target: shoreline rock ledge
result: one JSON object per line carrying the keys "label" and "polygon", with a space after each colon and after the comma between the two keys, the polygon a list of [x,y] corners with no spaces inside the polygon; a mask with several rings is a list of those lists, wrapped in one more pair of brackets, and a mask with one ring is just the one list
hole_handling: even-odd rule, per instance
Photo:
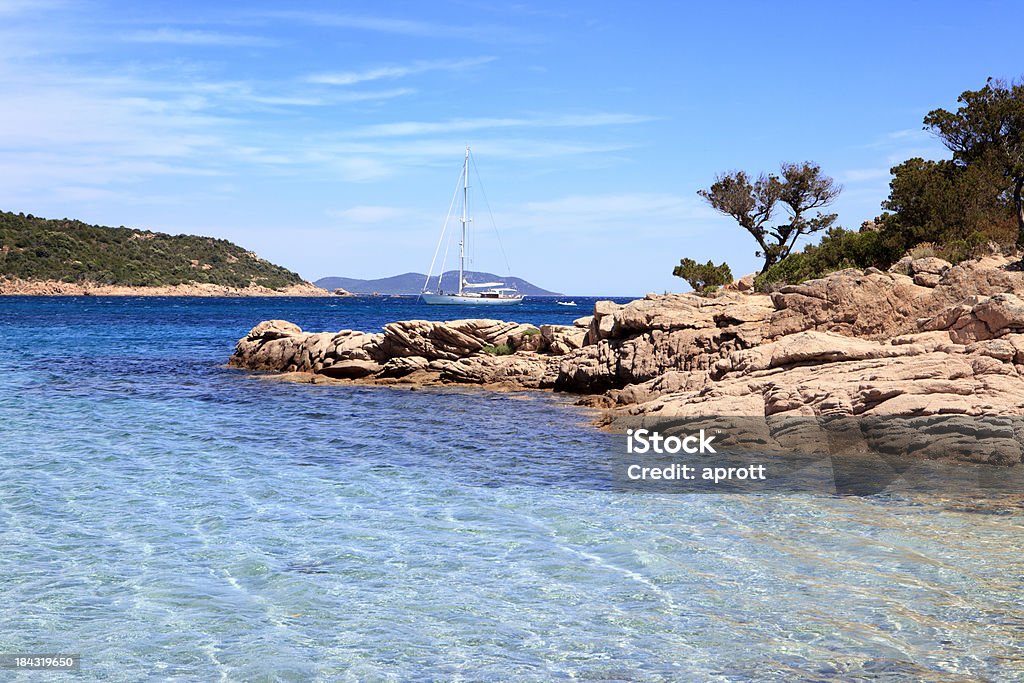
{"label": "shoreline rock ledge", "polygon": [[[585,395],[580,403],[601,408],[606,426],[619,417],[634,420],[712,416],[741,416],[771,419],[901,418],[915,420],[948,415],[976,418],[1024,416],[1024,274],[1017,260],[995,255],[955,265],[933,258],[901,260],[888,271],[846,269],[765,295],[731,288],[709,297],[686,294],[651,295],[622,305],[599,300],[592,314],[569,325],[529,325],[489,319],[392,322],[376,333],[353,331],[307,333],[287,320],[262,321],[239,341],[229,364],[243,369],[300,374],[309,381],[428,385],[472,384],[501,389],[548,389]],[[1011,427],[1014,448],[955,450],[953,458],[1001,464],[1020,463],[1023,430]]]}

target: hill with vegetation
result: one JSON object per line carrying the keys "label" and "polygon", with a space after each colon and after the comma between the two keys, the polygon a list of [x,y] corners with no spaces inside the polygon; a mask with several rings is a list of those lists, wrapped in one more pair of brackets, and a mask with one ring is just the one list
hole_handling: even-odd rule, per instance
{"label": "hill with vegetation", "polygon": [[140,229],[91,225],[72,219],[51,220],[23,214],[0,212],[0,278],[68,283],[141,287],[173,286],[193,283],[238,288],[256,285],[272,289],[280,289],[305,282],[298,274],[260,258],[254,253],[227,240],[189,235],[172,235]]}

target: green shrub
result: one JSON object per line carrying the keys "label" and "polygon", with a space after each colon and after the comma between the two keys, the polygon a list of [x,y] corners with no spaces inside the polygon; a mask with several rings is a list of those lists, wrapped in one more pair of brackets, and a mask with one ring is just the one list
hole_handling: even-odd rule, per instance
{"label": "green shrub", "polygon": [[481,350],[485,353],[496,356],[501,356],[510,355],[514,353],[513,349],[507,344],[499,344],[497,345],[490,345],[484,346]]}
{"label": "green shrub", "polygon": [[[981,256],[991,242],[986,235],[980,232],[975,232],[962,239],[953,239],[942,245],[938,252],[938,256],[954,264]],[[1009,242],[1004,244],[1013,244]]]}
{"label": "green shrub", "polygon": [[900,240],[894,240],[884,230],[876,231],[855,232],[833,227],[818,245],[810,245],[775,264],[755,279],[755,288],[760,291],[769,291],[779,285],[794,284],[810,279],[822,277],[828,273],[847,268],[887,268],[903,255],[903,246]]}
{"label": "green shrub", "polygon": [[939,253],[934,243],[928,242],[924,242],[909,249],[907,255],[914,259],[933,257],[937,257]]}
{"label": "green shrub", "polygon": [[701,264],[689,258],[683,258],[673,271],[673,275],[682,278],[688,282],[694,291],[700,294],[707,294],[715,291],[718,287],[732,282],[733,278],[730,267],[725,263],[716,266],[710,260],[705,264]]}
{"label": "green shrub", "polygon": [[522,335],[528,337],[535,336],[541,333],[539,329],[528,329],[522,333]]}

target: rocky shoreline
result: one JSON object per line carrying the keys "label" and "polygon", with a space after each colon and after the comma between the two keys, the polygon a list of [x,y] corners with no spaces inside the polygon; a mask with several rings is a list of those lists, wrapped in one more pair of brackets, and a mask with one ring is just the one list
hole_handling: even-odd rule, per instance
{"label": "rocky shoreline", "polygon": [[241,288],[203,283],[193,283],[151,287],[95,284],[96,283],[69,283],[53,280],[30,280],[0,278],[0,296],[170,296],[193,297],[244,297],[293,296],[312,297],[331,296],[331,293],[308,282],[293,285],[278,290],[257,285]]}
{"label": "rocky shoreline", "polygon": [[[309,381],[420,385],[472,384],[491,388],[556,390],[582,395],[581,403],[602,409],[604,425],[618,419],[696,418],[702,416],[751,416],[783,423],[786,419],[805,418],[825,422],[848,418],[921,420],[936,416],[960,416],[964,418],[1024,417],[1024,277],[1018,259],[995,255],[954,266],[937,258],[903,259],[889,270],[844,270],[766,295],[752,292],[746,279],[709,298],[690,294],[653,295],[622,305],[600,300],[591,314],[570,326],[550,325],[535,326],[495,320],[404,321],[387,324],[379,334],[354,331],[307,333],[287,321],[263,321],[239,341],[229,364],[238,368],[300,374]],[[1022,431],[1011,422],[1008,449],[953,448],[954,458],[1002,464],[1020,463]],[[944,434],[950,428],[926,421],[925,427]]]}

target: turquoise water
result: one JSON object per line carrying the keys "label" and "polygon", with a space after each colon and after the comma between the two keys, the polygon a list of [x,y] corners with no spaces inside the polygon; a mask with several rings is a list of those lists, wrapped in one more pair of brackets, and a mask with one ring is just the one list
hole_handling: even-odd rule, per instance
{"label": "turquoise water", "polygon": [[[263,318],[286,318],[310,329],[375,329],[388,320],[437,315],[409,300],[269,300],[86,298],[0,298],[0,652],[81,653],[83,680],[126,680],[569,680],[1024,680],[1024,525],[1016,502],[917,497],[841,498],[811,495],[634,495],[612,491],[603,463],[609,437],[586,426],[587,415],[549,395],[304,385],[269,382],[223,366],[237,338]],[[538,301],[509,315],[526,322],[566,321],[585,312]],[[56,680],[67,675],[25,673],[21,680]]]}

